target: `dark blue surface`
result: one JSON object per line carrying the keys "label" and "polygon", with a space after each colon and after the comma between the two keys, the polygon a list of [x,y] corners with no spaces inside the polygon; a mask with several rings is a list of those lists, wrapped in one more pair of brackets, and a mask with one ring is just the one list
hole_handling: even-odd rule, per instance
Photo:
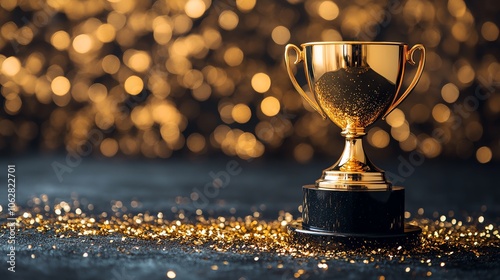
{"label": "dark blue surface", "polygon": [[[140,201],[140,207],[129,210],[140,212],[165,212],[168,218],[172,206],[181,207],[175,202],[181,197],[189,197],[194,191],[203,196],[205,186],[218,176],[224,186],[216,193],[210,193],[205,202],[196,204],[189,202],[180,206],[188,209],[201,208],[207,214],[231,216],[244,216],[257,210],[262,212],[265,219],[276,219],[279,210],[291,211],[295,217],[300,216],[297,209],[302,199],[301,185],[313,183],[329,163],[320,161],[305,165],[277,160],[256,160],[249,162],[237,159],[224,158],[196,160],[180,159],[156,160],[136,160],[84,158],[59,180],[52,167],[54,161],[65,165],[65,155],[57,156],[27,156],[2,160],[1,165],[16,164],[17,188],[17,202],[24,206],[32,197],[47,194],[51,202],[70,201],[76,197],[94,205],[94,213],[111,210],[111,201],[121,200],[127,206],[133,200]],[[169,240],[158,244],[142,240],[131,240],[121,246],[131,254],[124,254],[109,246],[110,237],[58,239],[33,232],[24,232],[18,235],[18,265],[16,274],[7,272],[5,262],[0,271],[0,279],[165,279],[165,273],[169,270],[177,271],[177,279],[213,279],[220,278],[237,279],[241,277],[248,279],[290,279],[297,270],[302,268],[310,270],[309,279],[323,278],[350,279],[370,278],[375,279],[380,275],[385,275],[387,279],[422,277],[428,269],[417,266],[410,274],[405,272],[406,264],[390,261],[367,265],[362,263],[348,263],[344,261],[331,261],[328,271],[317,270],[317,260],[295,259],[289,256],[278,256],[271,253],[260,253],[258,262],[254,261],[254,255],[217,252],[205,246],[199,253]],[[482,165],[455,161],[428,161],[413,170],[403,183],[406,188],[406,209],[414,213],[422,207],[431,218],[434,212],[445,213],[452,209],[458,215],[463,212],[474,214],[486,206],[485,216],[489,221],[497,222],[500,215],[499,164]],[[476,264],[465,258],[433,272],[433,278],[494,279],[500,272],[497,260]],[[381,162],[380,167],[398,174],[398,162]],[[82,258],[83,252],[101,252],[101,258]],[[2,256],[6,256],[5,232],[2,232]],[[1,206],[6,209],[6,190],[0,198]],[[219,270],[213,272],[209,267],[219,263]],[[46,250],[56,243],[59,250]],[[279,262],[285,264],[283,269],[275,268]],[[34,244],[34,248],[28,251],[27,244]],[[225,259],[230,263],[226,266],[220,265]],[[6,181],[6,171],[0,177]],[[461,267],[469,262],[471,267]],[[37,258],[30,258],[34,251]],[[237,210],[230,214],[231,208]]]}

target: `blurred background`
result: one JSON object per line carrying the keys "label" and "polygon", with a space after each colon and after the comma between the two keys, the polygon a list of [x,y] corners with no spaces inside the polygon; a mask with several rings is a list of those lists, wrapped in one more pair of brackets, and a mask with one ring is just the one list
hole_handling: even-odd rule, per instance
{"label": "blurred background", "polygon": [[[359,40],[400,41],[411,45],[421,43],[427,47],[427,64],[419,84],[405,102],[386,119],[369,127],[366,146],[374,156],[391,156],[417,151],[428,158],[463,159],[484,163],[500,159],[500,83],[498,2],[494,0],[473,1],[449,0],[368,1],[292,0],[285,1],[235,0],[1,0],[0,5],[0,85],[1,89],[0,148],[2,154],[69,152],[87,155],[165,158],[178,156],[209,157],[223,154],[244,159],[276,157],[306,163],[316,158],[335,158],[341,153],[343,145],[340,129],[314,112],[293,88],[285,71],[283,54],[286,43],[298,44],[313,41]],[[416,67],[408,66],[408,80],[413,76]],[[299,66],[297,76],[304,75]]]}

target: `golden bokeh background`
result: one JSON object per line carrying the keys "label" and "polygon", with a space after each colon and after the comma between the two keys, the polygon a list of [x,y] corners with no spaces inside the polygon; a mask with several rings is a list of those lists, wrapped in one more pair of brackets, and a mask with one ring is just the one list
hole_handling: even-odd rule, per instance
{"label": "golden bokeh background", "polygon": [[[422,43],[427,47],[427,64],[419,84],[409,98],[384,121],[379,121],[368,129],[368,145],[386,155],[417,151],[429,158],[441,157],[471,159],[484,163],[500,159],[500,84],[498,3],[493,0],[478,1],[446,0],[371,1],[291,0],[286,1],[236,0],[1,0],[0,5],[0,80],[1,87],[0,149],[3,153],[66,151],[81,154],[101,154],[107,157],[123,155],[165,159],[177,154],[211,156],[220,153],[245,159],[278,156],[304,163],[316,156],[334,157],[340,153],[343,145],[338,128],[315,113],[294,90],[286,74],[283,57],[284,44],[314,41],[357,40],[402,41],[409,44]],[[407,76],[411,77],[416,69],[409,67]]]}

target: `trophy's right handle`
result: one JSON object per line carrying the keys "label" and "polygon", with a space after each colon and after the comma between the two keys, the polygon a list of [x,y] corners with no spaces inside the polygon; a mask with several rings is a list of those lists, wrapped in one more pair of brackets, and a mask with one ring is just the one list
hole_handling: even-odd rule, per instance
{"label": "trophy's right handle", "polygon": [[295,77],[291,68],[289,56],[289,52],[290,50],[294,50],[296,52],[297,56],[295,62],[294,60],[294,64],[296,64],[300,63],[303,59],[303,52],[296,46],[292,44],[287,44],[285,51],[285,60],[287,71],[291,81],[295,88],[298,92],[312,107],[315,110],[321,115],[323,119],[326,119],[326,116],[317,103],[312,100],[305,92],[298,83]]}
{"label": "trophy's right handle", "polygon": [[412,81],[404,93],[400,97],[399,99],[390,106],[382,118],[384,119],[403,101],[413,89],[417,84],[423,72],[426,56],[425,47],[421,44],[416,44],[406,53],[405,57],[406,61],[412,65],[416,64],[413,58],[413,55],[416,50],[420,50],[421,54],[418,67],[415,75]]}

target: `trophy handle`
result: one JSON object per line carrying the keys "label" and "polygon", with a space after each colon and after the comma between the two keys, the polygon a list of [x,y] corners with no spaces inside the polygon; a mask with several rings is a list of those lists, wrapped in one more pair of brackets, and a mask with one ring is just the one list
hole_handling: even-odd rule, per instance
{"label": "trophy handle", "polygon": [[419,80],[423,71],[425,63],[425,59],[426,55],[425,48],[422,44],[415,44],[405,55],[406,61],[412,65],[415,65],[415,61],[413,59],[413,55],[416,50],[420,50],[421,54],[418,67],[415,75],[412,81],[404,93],[400,97],[400,98],[391,105],[382,118],[384,119],[402,102],[413,89],[415,87]]}
{"label": "trophy handle", "polygon": [[297,64],[303,60],[303,52],[296,46],[292,44],[287,44],[285,51],[285,60],[287,71],[291,81],[295,88],[302,97],[311,105],[313,109],[319,113],[322,117],[324,119],[326,119],[326,116],[324,112],[320,109],[319,105],[310,98],[304,91],[298,83],[292,71],[291,66],[289,62],[290,61],[289,56],[289,52],[291,49],[295,51],[297,55],[297,57],[295,61],[294,60],[294,64]]}

